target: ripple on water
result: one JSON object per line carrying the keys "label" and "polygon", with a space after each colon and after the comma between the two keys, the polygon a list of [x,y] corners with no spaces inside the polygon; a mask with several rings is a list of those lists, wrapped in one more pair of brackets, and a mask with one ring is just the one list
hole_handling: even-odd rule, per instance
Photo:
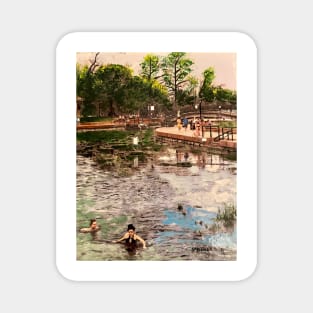
{"label": "ripple on water", "polygon": [[[112,260],[126,259],[137,260],[156,260],[193,259],[207,260],[221,257],[218,248],[223,248],[236,250],[236,230],[231,234],[211,234],[205,226],[213,223],[217,208],[222,206],[224,202],[236,200],[236,177],[233,170],[227,170],[227,166],[205,164],[205,168],[194,166],[187,168],[172,166],[162,166],[155,164],[153,172],[141,167],[130,177],[118,177],[107,171],[102,171],[95,167],[91,159],[77,156],[77,200],[80,208],[84,208],[88,212],[97,212],[105,221],[109,221],[115,216],[122,214],[127,216],[127,221],[113,232],[119,232],[125,228],[128,222],[134,222],[141,233],[150,244],[147,250],[138,252],[135,256],[129,256],[122,245],[116,245],[92,242],[85,236],[83,241],[78,241],[77,255],[79,259]],[[212,246],[216,248],[215,252],[197,254],[192,253],[192,247],[202,247],[204,246]],[[185,215],[177,211],[177,203],[182,203],[185,210]],[[175,155],[166,159],[172,162],[176,160]],[[105,235],[110,237],[110,232]],[[235,168],[234,163],[230,165]]]}

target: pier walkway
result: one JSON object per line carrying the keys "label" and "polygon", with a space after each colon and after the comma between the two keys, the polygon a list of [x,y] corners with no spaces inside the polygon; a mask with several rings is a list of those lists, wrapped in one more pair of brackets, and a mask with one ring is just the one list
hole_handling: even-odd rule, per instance
{"label": "pier walkway", "polygon": [[212,127],[211,132],[206,128],[202,135],[200,131],[200,136],[196,136],[195,130],[186,129],[182,128],[179,130],[176,125],[173,127],[160,127],[155,130],[157,138],[172,141],[182,142],[184,143],[202,146],[217,146],[236,150],[237,146],[237,133],[232,132],[231,135],[228,128],[218,130],[216,127]]}

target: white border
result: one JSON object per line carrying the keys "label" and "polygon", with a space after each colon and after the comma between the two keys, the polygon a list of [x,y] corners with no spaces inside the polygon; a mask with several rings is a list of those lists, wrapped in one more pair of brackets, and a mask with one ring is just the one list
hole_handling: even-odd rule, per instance
{"label": "white border", "polygon": [[[87,33],[72,33],[65,36],[59,41],[56,51],[56,262],[58,270],[65,278],[76,281],[236,281],[245,279],[252,275],[257,265],[257,51],[254,41],[248,36],[242,33],[229,32],[107,32]],[[237,261],[140,261],[136,262],[122,261],[76,261],[76,117],[76,52],[108,52],[124,51],[129,52],[170,52],[174,51],[197,52],[231,52],[237,54],[238,135],[237,166],[237,201],[238,215],[237,238]]]}

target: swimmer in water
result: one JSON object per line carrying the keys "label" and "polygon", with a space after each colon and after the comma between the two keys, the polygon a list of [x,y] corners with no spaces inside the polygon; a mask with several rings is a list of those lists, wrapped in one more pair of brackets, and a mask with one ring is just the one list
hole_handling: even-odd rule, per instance
{"label": "swimmer in water", "polygon": [[137,246],[137,242],[140,242],[142,245],[144,250],[145,248],[146,250],[146,245],[144,240],[139,236],[136,234],[134,225],[133,224],[129,224],[127,230],[127,231],[122,238],[118,239],[120,240],[113,241],[113,243],[117,243],[121,242],[125,240],[126,246],[127,244],[127,249],[135,249]]}
{"label": "swimmer in water", "polygon": [[88,228],[81,228],[79,231],[82,233],[94,233],[100,230],[100,226],[97,223],[96,219],[91,219],[90,222],[90,224]]}
{"label": "swimmer in water", "polygon": [[93,240],[100,240],[101,238],[101,232],[99,231],[101,228],[99,224],[98,226],[96,219],[92,219],[91,218],[89,227],[85,228],[82,228],[78,231],[81,233],[90,233],[92,237]]}

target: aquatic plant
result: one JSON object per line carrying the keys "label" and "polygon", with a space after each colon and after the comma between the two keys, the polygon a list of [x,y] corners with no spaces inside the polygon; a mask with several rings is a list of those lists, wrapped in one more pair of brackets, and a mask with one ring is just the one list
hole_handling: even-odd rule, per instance
{"label": "aquatic plant", "polygon": [[91,143],[104,142],[116,142],[118,143],[122,142],[124,143],[127,138],[132,132],[125,131],[119,130],[107,130],[105,131],[97,131],[77,132],[76,138],[77,137],[77,142],[83,141]]}
{"label": "aquatic plant", "polygon": [[232,120],[230,121],[219,121],[218,124],[220,127],[227,128],[232,128],[232,127],[236,128],[237,126],[237,122],[236,120]]}
{"label": "aquatic plant", "polygon": [[218,209],[218,212],[216,216],[215,221],[217,224],[221,223],[224,227],[232,227],[235,225],[237,218],[237,213],[236,206],[233,204],[228,204],[224,203],[224,207]]}

